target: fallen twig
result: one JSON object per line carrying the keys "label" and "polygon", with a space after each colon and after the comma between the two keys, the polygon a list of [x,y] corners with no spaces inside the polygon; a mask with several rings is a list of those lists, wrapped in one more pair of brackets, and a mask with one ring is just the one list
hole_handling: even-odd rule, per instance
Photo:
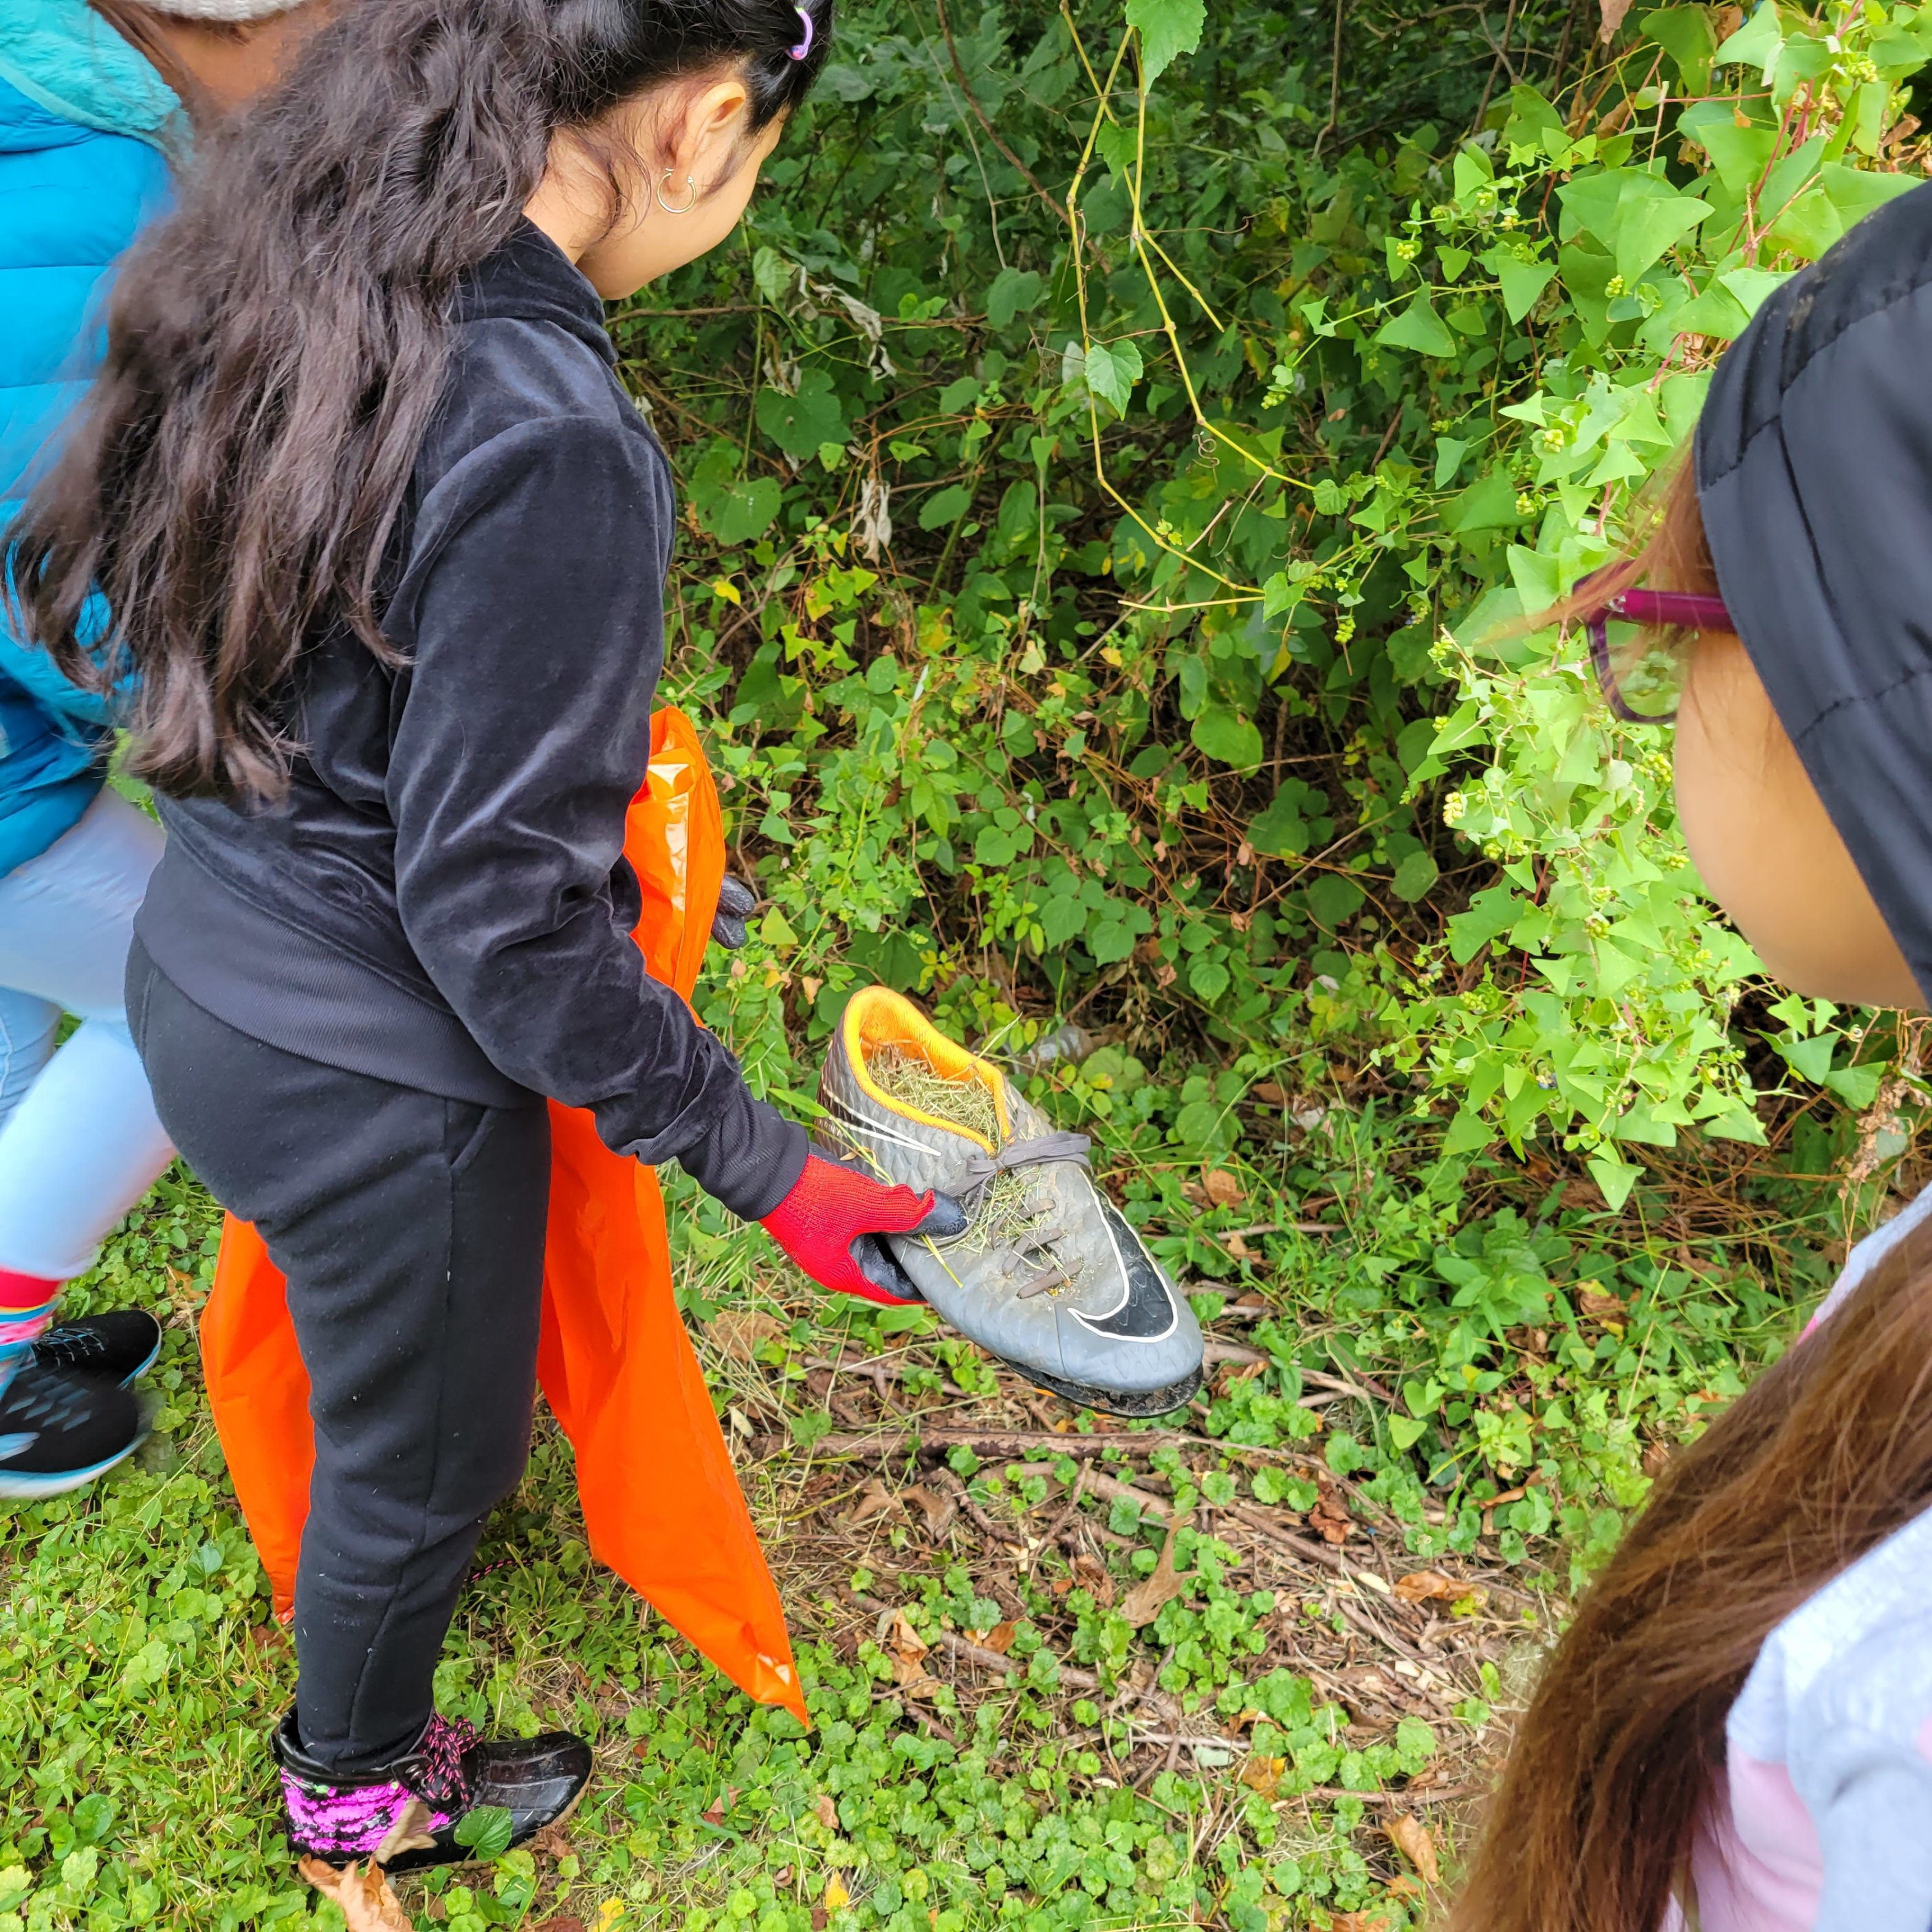
{"label": "fallen twig", "polygon": [[974,94],[962,62],[943,0],[938,0],[937,16],[944,38],[950,62],[965,102],[989,140],[1033,190],[1063,223],[1069,219],[1067,206],[1046,189],[998,131]]}
{"label": "fallen twig", "polygon": [[1400,1406],[1396,1395],[1372,1378],[1364,1375],[1355,1380],[1305,1369],[1301,1371],[1301,1380],[1317,1387],[1366,1401],[1376,1401],[1393,1408]]}
{"label": "fallen twig", "polygon": [[1260,1511],[1238,1503],[1228,1506],[1225,1512],[1252,1528],[1257,1529],[1293,1552],[1346,1576],[1353,1573],[1354,1567],[1336,1550],[1328,1545],[1298,1535],[1269,1519]]}
{"label": "fallen twig", "polygon": [[[1024,1674],[1028,1668],[1025,1661],[987,1648],[943,1628],[936,1635],[936,1642],[956,1659],[1007,1675]],[[1098,1688],[1096,1678],[1091,1673],[1056,1658],[1061,1684],[1078,1689],[1092,1690]],[[850,1600],[857,1606],[876,1615],[891,1616],[890,1608],[868,1595],[854,1593]]]}
{"label": "fallen twig", "polygon": [[1264,1352],[1234,1343],[1210,1338],[1204,1343],[1203,1359],[1204,1366],[1225,1364],[1248,1365],[1268,1363],[1271,1358]]}
{"label": "fallen twig", "polygon": [[1433,1671],[1436,1663],[1410,1642],[1383,1627],[1365,1610],[1339,1594],[1332,1599],[1337,1610],[1348,1622],[1381,1644],[1419,1664],[1426,1665]]}
{"label": "fallen twig", "polygon": [[1428,1806],[1450,1802],[1481,1796],[1485,1787],[1472,1784],[1454,1786],[1373,1792],[1348,1791],[1332,1787],[1316,1787],[1298,1793],[1288,1794],[1291,1797],[1326,1802],[1353,1798],[1366,1804]]}
{"label": "fallen twig", "polygon": [[1040,1556],[1047,1550],[1056,1546],[1060,1533],[1076,1511],[1089,1477],[1094,1472],[1084,1465],[1078,1471],[1065,1504],[1041,1536],[1028,1567],[1030,1572],[1036,1570]]}

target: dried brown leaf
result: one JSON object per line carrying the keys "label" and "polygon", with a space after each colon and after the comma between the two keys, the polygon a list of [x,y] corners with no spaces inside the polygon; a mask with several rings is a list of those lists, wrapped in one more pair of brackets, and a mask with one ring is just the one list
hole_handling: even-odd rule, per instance
{"label": "dried brown leaf", "polygon": [[1409,1814],[1398,1814],[1390,1820],[1385,1829],[1391,1841],[1410,1862],[1425,1884],[1432,1887],[1440,1882],[1440,1870],[1436,1850],[1428,1827],[1418,1818]]}
{"label": "dried brown leaf", "polygon": [[727,1310],[714,1316],[706,1325],[706,1336],[729,1359],[748,1365],[755,1359],[757,1348],[762,1342],[781,1337],[788,1332],[785,1325],[772,1315],[761,1310]]}
{"label": "dried brown leaf", "polygon": [[1168,1529],[1154,1571],[1131,1588],[1121,1603],[1120,1613],[1130,1627],[1138,1628],[1154,1622],[1164,1604],[1186,1593],[1194,1579],[1178,1576],[1173,1566],[1176,1535],[1190,1519],[1177,1519]]}
{"label": "dried brown leaf", "polygon": [[1308,1521],[1330,1544],[1340,1544],[1346,1540],[1353,1526],[1344,1493],[1336,1486],[1318,1478],[1318,1492],[1316,1506],[1309,1514]]}
{"label": "dried brown leaf", "polygon": [[886,1641],[892,1654],[893,1682],[913,1696],[931,1696],[940,1687],[924,1662],[929,1648],[902,1610],[896,1611],[886,1632]]}
{"label": "dried brown leaf", "polygon": [[1612,40],[1629,10],[1632,0],[1600,0],[1601,23],[1600,39],[1606,44]]}
{"label": "dried brown leaf", "polygon": [[1256,1098],[1269,1105],[1282,1106],[1286,1104],[1288,1096],[1285,1089],[1273,1081],[1264,1081],[1257,1084],[1252,1090]]}
{"label": "dried brown leaf", "polygon": [[426,1828],[431,1821],[429,1809],[421,1798],[412,1796],[402,1809],[374,1854],[376,1863],[386,1866],[392,1859],[407,1852],[432,1848],[435,1843],[434,1834]]}
{"label": "dried brown leaf", "polygon": [[1404,1603],[1414,1604],[1436,1600],[1452,1600],[1467,1593],[1467,1587],[1433,1570],[1424,1570],[1405,1575],[1396,1580],[1393,1587],[1394,1594]]}
{"label": "dried brown leaf", "polygon": [[916,1507],[925,1517],[926,1533],[936,1541],[944,1536],[955,1518],[957,1507],[955,1498],[922,1484],[913,1486],[904,1492],[904,1500]]}
{"label": "dried brown leaf", "polygon": [[1285,1758],[1252,1754],[1244,1761],[1238,1774],[1240,1782],[1269,1801],[1275,1796],[1287,1765]]}
{"label": "dried brown leaf", "polygon": [[1017,1632],[1016,1623],[1010,1620],[1000,1622],[974,1640],[983,1648],[1003,1656],[1010,1653]]}
{"label": "dried brown leaf", "polygon": [[584,1922],[576,1915],[566,1914],[553,1916],[533,1928],[533,1932],[586,1932]]}
{"label": "dried brown leaf", "polygon": [[818,1819],[825,1828],[835,1833],[841,1828],[835,1799],[829,1792],[821,1792],[814,1801],[814,1810]]}
{"label": "dried brown leaf", "polygon": [[1216,1206],[1227,1206],[1239,1203],[1244,1198],[1244,1190],[1236,1176],[1224,1169],[1210,1168],[1204,1173],[1203,1186],[1208,1199]]}
{"label": "dried brown leaf", "polygon": [[315,1858],[304,1858],[298,1866],[299,1874],[320,1894],[336,1904],[343,1914],[347,1932],[414,1932],[412,1921],[400,1906],[385,1876],[373,1863],[366,1867],[356,1863],[340,1870]]}
{"label": "dried brown leaf", "polygon": [[1105,1564],[1087,1551],[1076,1552],[1071,1563],[1074,1581],[1092,1595],[1096,1604],[1102,1610],[1112,1607],[1117,1595],[1115,1581]]}
{"label": "dried brown leaf", "polygon": [[1577,1300],[1581,1312],[1588,1318],[1605,1323],[1622,1322],[1628,1314],[1628,1304],[1622,1299],[1592,1283],[1580,1286]]}
{"label": "dried brown leaf", "polygon": [[910,1696],[917,1697],[931,1697],[942,1687],[922,1663],[896,1657],[892,1662],[893,1682]]}
{"label": "dried brown leaf", "polygon": [[886,1633],[886,1642],[895,1658],[906,1663],[917,1664],[927,1654],[930,1646],[922,1639],[902,1609],[895,1611]]}
{"label": "dried brown leaf", "polygon": [[902,1500],[878,1478],[868,1478],[861,1488],[848,1518],[853,1525],[860,1524],[881,1515],[899,1511],[902,1507]]}
{"label": "dried brown leaf", "polygon": [[1330,1919],[1330,1932],[1389,1932],[1390,1920],[1379,1914],[1372,1915],[1365,1911],[1360,1912],[1336,1912]]}

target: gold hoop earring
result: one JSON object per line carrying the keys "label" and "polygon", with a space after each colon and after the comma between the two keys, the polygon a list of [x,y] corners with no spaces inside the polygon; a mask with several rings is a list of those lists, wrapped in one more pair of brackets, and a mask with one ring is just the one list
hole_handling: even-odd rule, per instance
{"label": "gold hoop earring", "polygon": [[682,206],[672,206],[665,200],[663,192],[664,184],[670,180],[674,170],[668,168],[655,190],[656,198],[658,205],[668,215],[679,216],[688,214],[694,208],[698,195],[694,178],[688,175],[686,179],[688,192],[686,201]]}

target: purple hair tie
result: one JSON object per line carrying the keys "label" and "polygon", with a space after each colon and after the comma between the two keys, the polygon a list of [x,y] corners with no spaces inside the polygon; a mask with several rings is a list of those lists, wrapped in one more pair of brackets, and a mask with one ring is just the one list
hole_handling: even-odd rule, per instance
{"label": "purple hair tie", "polygon": [[815,24],[813,16],[802,4],[795,6],[803,26],[804,33],[802,40],[788,50],[790,58],[795,61],[801,61],[806,58],[813,46],[815,34]]}

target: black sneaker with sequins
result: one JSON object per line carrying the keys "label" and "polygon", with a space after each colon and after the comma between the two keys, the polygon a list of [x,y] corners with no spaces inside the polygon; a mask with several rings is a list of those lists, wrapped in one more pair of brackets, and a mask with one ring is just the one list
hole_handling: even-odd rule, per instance
{"label": "black sneaker with sequins", "polygon": [[411,1750],[380,1767],[352,1774],[332,1768],[310,1756],[300,1740],[296,1714],[291,1710],[273,1735],[274,1754],[280,1766],[288,1843],[298,1858],[315,1857],[338,1868],[367,1857],[392,1873],[470,1861],[480,1855],[457,1836],[464,1816],[482,1808],[499,1808],[508,1814],[508,1844],[513,1846],[571,1815],[590,1777],[592,1756],[587,1743],[568,1732],[548,1732],[531,1738],[484,1738],[467,1722],[434,1714]]}

